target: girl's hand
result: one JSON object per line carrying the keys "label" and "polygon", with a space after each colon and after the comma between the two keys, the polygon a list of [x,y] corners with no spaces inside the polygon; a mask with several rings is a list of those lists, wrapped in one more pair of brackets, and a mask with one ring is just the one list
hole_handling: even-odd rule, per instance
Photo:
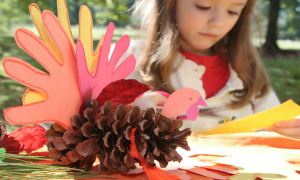
{"label": "girl's hand", "polygon": [[287,136],[292,138],[296,138],[300,139],[300,119],[293,119],[295,120],[284,121],[276,123],[271,127],[271,130],[276,132],[282,135]]}

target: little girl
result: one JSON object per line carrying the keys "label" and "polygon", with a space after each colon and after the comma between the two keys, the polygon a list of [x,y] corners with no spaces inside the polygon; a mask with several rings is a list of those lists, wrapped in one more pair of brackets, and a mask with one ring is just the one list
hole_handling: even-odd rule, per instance
{"label": "little girl", "polygon": [[[207,130],[215,127],[219,124],[253,114],[272,107],[279,104],[279,100],[270,86],[266,72],[255,48],[251,43],[250,32],[250,25],[254,4],[254,0],[138,0],[136,7],[137,11],[142,13],[143,17],[143,24],[148,30],[146,33],[147,40],[132,43],[131,52],[136,55],[138,62],[136,71],[132,73],[130,78],[134,78],[153,87],[156,91],[164,91],[170,93],[177,89],[184,87],[190,87],[198,90],[206,101],[208,106],[200,110],[200,116],[194,121],[184,121],[184,126],[189,127],[195,132]],[[149,93],[136,102],[140,105],[149,106],[161,106],[166,98],[162,93]]]}

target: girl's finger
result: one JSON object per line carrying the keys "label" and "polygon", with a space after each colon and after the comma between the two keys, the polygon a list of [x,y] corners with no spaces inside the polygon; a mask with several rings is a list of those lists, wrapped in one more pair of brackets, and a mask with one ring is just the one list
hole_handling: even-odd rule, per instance
{"label": "girl's finger", "polygon": [[295,120],[283,121],[279,122],[274,124],[274,127],[277,128],[300,128],[300,119],[293,119]]}
{"label": "girl's finger", "polygon": [[294,128],[274,128],[273,126],[272,130],[276,132],[285,136],[291,137],[294,138],[300,139],[300,127]]}

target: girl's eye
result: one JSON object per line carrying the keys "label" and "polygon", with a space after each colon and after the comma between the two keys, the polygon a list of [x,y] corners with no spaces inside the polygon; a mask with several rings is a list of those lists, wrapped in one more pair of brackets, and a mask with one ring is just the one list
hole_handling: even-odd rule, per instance
{"label": "girl's eye", "polygon": [[229,10],[228,13],[233,16],[239,16],[241,14],[238,12]]}
{"label": "girl's eye", "polygon": [[208,10],[212,8],[209,6],[204,6],[196,4],[195,3],[195,7],[200,10],[205,10],[203,11]]}

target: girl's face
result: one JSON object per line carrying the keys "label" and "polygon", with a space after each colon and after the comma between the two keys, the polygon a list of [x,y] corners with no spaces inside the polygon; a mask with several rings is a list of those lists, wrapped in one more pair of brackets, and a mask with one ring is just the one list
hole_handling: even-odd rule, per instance
{"label": "girl's face", "polygon": [[191,51],[195,53],[206,54],[210,53],[211,48],[229,32],[234,26],[238,20],[242,11],[246,4],[248,0],[177,0],[176,13],[176,17],[177,27],[180,33],[182,42],[182,48],[185,50]]}

